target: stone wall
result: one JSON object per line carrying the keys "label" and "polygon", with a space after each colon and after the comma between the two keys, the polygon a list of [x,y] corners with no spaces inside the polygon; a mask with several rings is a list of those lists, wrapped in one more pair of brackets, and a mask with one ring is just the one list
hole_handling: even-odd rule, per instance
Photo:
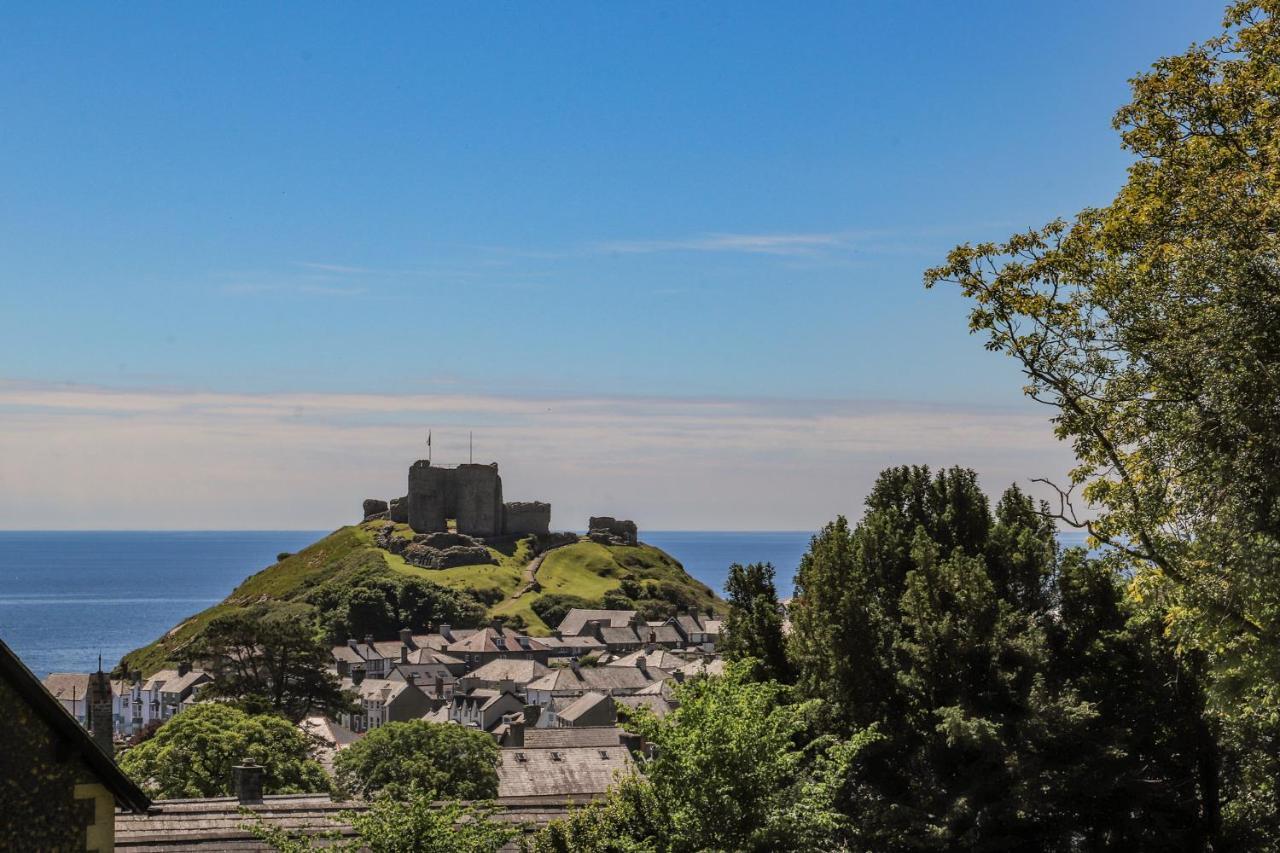
{"label": "stone wall", "polygon": [[638,541],[638,530],[634,521],[617,519],[610,517],[590,517],[588,527],[589,535],[592,540],[606,544],[614,544],[635,545]]}
{"label": "stone wall", "polygon": [[516,536],[531,535],[545,536],[550,530],[551,507],[549,503],[536,502],[509,502],[504,505],[504,529],[507,534]]}
{"label": "stone wall", "polygon": [[458,532],[474,536],[494,536],[502,533],[502,487],[496,464],[467,464],[451,468],[432,467],[428,461],[421,460],[410,466],[408,480],[408,523],[415,532],[428,533],[446,530],[447,519],[456,519]]}

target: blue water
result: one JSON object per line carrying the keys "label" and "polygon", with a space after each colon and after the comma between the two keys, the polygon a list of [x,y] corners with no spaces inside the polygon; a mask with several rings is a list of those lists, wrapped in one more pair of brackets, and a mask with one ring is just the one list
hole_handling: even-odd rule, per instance
{"label": "blue water", "polygon": [[[105,668],[112,668],[126,652],[150,642],[187,617],[223,599],[245,577],[273,563],[280,551],[296,551],[326,535],[322,531],[102,532],[0,532],[0,636],[39,677],[53,671],[87,671],[95,667],[100,653]],[[721,593],[731,563],[772,562],[780,596],[791,595],[794,575],[812,534],[808,532],[698,532],[644,531],[641,538],[678,558],[691,575]],[[1064,534],[1064,544],[1078,544],[1078,535]]]}

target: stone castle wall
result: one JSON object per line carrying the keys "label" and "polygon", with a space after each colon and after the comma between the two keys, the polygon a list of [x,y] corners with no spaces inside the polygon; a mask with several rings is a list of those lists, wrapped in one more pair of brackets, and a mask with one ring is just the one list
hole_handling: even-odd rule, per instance
{"label": "stone castle wall", "polygon": [[519,536],[528,535],[546,535],[550,530],[551,507],[549,503],[541,502],[509,502],[504,505],[504,526],[506,534]]}
{"label": "stone castle wall", "polygon": [[502,533],[503,506],[501,481],[496,464],[468,464],[450,468],[433,467],[424,459],[410,466],[408,478],[407,515],[409,525],[417,533],[428,533],[446,530],[447,519],[455,518],[458,533],[474,536],[495,536]]}

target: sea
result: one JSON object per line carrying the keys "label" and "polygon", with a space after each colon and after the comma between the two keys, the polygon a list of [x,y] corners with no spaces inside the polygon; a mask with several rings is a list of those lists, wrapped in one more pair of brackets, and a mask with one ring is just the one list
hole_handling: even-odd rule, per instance
{"label": "sea", "polygon": [[[0,636],[40,678],[51,672],[85,672],[97,667],[112,668],[125,653],[150,642],[187,617],[223,599],[244,578],[275,562],[279,552],[294,552],[326,535],[328,531],[268,531],[128,532],[0,531]],[[674,555],[691,575],[721,593],[732,563],[769,562],[775,567],[778,592],[784,598],[791,594],[795,572],[813,534],[809,532],[644,531],[641,539]],[[1078,534],[1063,534],[1064,544],[1078,544]]]}

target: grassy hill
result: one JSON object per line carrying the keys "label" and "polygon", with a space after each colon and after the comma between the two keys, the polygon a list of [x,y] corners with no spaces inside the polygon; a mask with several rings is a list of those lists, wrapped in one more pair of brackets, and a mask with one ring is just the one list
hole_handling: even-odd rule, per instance
{"label": "grassy hill", "polygon": [[[224,601],[190,617],[150,644],[127,654],[120,667],[150,673],[181,657],[214,617],[238,608],[301,607],[331,634],[359,628],[369,608],[383,607],[378,616],[383,632],[407,598],[443,597],[443,603],[421,605],[410,613],[453,613],[456,625],[500,615],[523,625],[531,635],[545,635],[551,631],[533,607],[547,596],[574,596],[601,607],[607,593],[615,603],[623,588],[645,592],[638,609],[684,606],[721,610],[722,604],[711,589],[690,577],[675,558],[650,545],[608,546],[585,540],[548,551],[536,573],[536,589],[526,592],[527,570],[533,558],[528,538],[500,550],[489,548],[497,564],[428,569],[408,564],[403,558],[373,544],[377,523],[347,526],[245,579]],[[402,525],[395,534],[411,538],[412,532]],[[414,616],[402,615],[403,621],[414,621]]]}

